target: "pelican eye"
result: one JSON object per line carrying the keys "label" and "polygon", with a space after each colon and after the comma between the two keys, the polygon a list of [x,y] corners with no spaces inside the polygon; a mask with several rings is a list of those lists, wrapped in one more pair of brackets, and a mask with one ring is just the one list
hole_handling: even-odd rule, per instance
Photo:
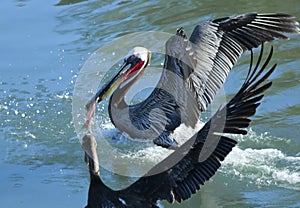
{"label": "pelican eye", "polygon": [[127,64],[131,64],[132,66],[135,65],[141,61],[141,60],[138,56],[134,55],[129,56],[126,60],[125,60]]}

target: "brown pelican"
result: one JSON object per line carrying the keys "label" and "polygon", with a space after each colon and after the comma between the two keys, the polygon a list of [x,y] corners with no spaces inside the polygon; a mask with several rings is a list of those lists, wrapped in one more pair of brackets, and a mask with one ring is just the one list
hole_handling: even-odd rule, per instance
{"label": "brown pelican", "polygon": [[246,51],[257,47],[267,41],[271,41],[276,38],[287,39],[282,33],[299,33],[298,23],[290,15],[273,13],[265,14],[250,13],[211,20],[203,23],[195,27],[189,40],[182,28],[177,29],[177,34],[169,39],[166,43],[166,52],[163,70],[160,80],[148,98],[141,102],[133,105],[128,105],[125,101],[124,97],[133,84],[138,80],[149,63],[151,52],[144,48],[137,47],[130,51],[119,70],[96,94],[87,104],[87,126],[93,116],[96,104],[106,98],[113,91],[109,104],[109,114],[112,122],[120,132],[126,132],[132,139],[152,139],[155,144],[165,147],[177,147],[177,142],[168,136],[181,124],[194,128],[199,118],[201,112],[205,111],[224,82],[228,74],[241,55]]}
{"label": "brown pelican", "polygon": [[[189,198],[200,189],[201,186],[212,177],[221,165],[220,160],[222,162],[236,144],[236,141],[227,137],[222,133],[239,134],[245,134],[248,132],[244,128],[248,127],[251,120],[248,118],[255,114],[257,108],[260,104],[264,91],[270,87],[272,82],[266,80],[272,73],[277,65],[273,65],[270,69],[266,70],[270,61],[273,50],[271,49],[269,55],[259,69],[263,54],[262,49],[256,65],[252,70],[252,57],[249,71],[243,85],[237,93],[224,107],[220,108],[204,126],[201,130],[188,140],[165,159],[152,168],[149,172],[128,187],[122,190],[112,190],[101,181],[100,174],[99,163],[96,150],[96,141],[91,134],[85,135],[83,139],[83,148],[86,154],[86,161],[89,167],[90,177],[90,184],[88,196],[88,204],[85,208],[104,208],[108,207],[125,208],[151,208],[158,207],[157,200],[167,200],[170,204],[175,201],[180,202]],[[200,160],[200,153],[205,150],[205,143],[213,140],[218,140],[211,154],[204,160]],[[170,168],[166,168],[173,161],[177,161],[178,157],[182,158]],[[157,174],[157,169],[163,170]]]}

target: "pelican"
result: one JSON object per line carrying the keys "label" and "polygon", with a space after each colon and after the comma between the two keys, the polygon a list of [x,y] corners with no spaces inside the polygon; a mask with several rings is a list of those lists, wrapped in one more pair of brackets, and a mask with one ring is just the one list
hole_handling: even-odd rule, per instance
{"label": "pelican", "polygon": [[166,51],[162,75],[157,85],[149,96],[144,101],[129,106],[125,101],[126,93],[141,76],[150,61],[151,52],[144,47],[136,47],[129,52],[120,68],[116,73],[92,98],[86,105],[87,112],[86,117],[86,125],[89,126],[97,104],[110,95],[108,110],[111,121],[120,132],[125,132],[133,139],[151,139],[155,144],[167,148],[178,148],[178,142],[170,137],[176,128],[182,124],[194,128],[201,114],[212,101],[239,57],[246,51],[257,47],[263,43],[272,41],[276,38],[287,39],[283,33],[299,33],[298,22],[295,21],[293,16],[287,14],[271,13],[264,14],[248,13],[211,20],[198,25],[194,29],[189,39],[182,28],[177,29],[176,35],[172,36],[166,43]]}
{"label": "pelican", "polygon": [[[262,59],[263,50],[261,50],[257,63],[252,70],[252,52],[249,72],[242,86],[235,96],[224,106],[218,110],[199,132],[198,132],[166,158],[151,169],[142,177],[126,188],[121,190],[113,190],[104,184],[100,177],[99,161],[96,150],[97,143],[92,134],[86,134],[83,138],[83,147],[87,164],[89,168],[90,180],[90,185],[88,195],[88,203],[86,208],[106,208],[110,207],[123,208],[158,208],[158,200],[165,200],[171,203],[177,201],[179,203],[189,198],[200,189],[201,186],[212,177],[221,165],[220,161],[223,161],[237,143],[236,141],[224,135],[224,133],[235,134],[247,134],[246,126],[247,128],[251,121],[249,117],[254,115],[266,90],[271,86],[272,82],[267,80],[276,68],[275,64],[267,70],[273,51],[271,47],[270,53],[260,68],[259,66]],[[200,160],[201,152],[205,151],[205,143],[209,142],[218,140],[211,154],[204,160]],[[180,157],[181,159],[169,168],[164,168]]]}

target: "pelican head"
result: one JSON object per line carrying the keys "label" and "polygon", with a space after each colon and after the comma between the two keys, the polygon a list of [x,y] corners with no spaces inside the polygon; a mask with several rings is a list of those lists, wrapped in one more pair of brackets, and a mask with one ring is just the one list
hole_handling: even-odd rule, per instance
{"label": "pelican head", "polygon": [[142,73],[147,66],[150,61],[151,56],[151,52],[145,48],[143,47],[135,47],[125,56],[123,65],[121,66],[120,71],[123,71],[123,75],[121,75],[121,79],[119,79],[119,85],[121,88],[123,87],[132,81],[137,77],[142,74]]}
{"label": "pelican head", "polygon": [[109,96],[117,87],[122,88],[127,85],[131,83],[139,77],[147,66],[150,61],[151,57],[151,52],[147,49],[143,47],[135,47],[125,56],[124,61],[117,71],[102,87],[90,101],[85,106],[87,111],[86,120],[86,124],[88,125],[94,113],[96,106],[96,104],[100,102]]}

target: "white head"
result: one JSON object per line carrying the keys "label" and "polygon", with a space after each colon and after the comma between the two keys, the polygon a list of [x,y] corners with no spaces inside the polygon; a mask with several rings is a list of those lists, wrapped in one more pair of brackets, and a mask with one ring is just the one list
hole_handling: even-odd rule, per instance
{"label": "white head", "polygon": [[[148,64],[150,60],[151,56],[151,52],[145,48],[143,47],[134,47],[133,49],[129,51],[129,53],[125,56],[124,60],[123,69],[120,69],[124,72],[120,80],[120,88],[124,87],[126,85],[132,81],[134,79],[140,75],[141,75],[144,70]],[[124,70],[125,66],[129,66],[129,69]]]}
{"label": "white head", "polygon": [[[114,76],[112,76],[110,80],[104,84],[100,90],[96,94],[88,103],[86,106],[87,110],[87,125],[89,125],[90,120],[94,113],[95,107],[98,102],[100,102],[111,94],[117,87],[122,88],[128,84],[133,84],[135,80],[137,80],[147,66],[150,61],[151,57],[151,52],[143,47],[136,47],[129,51],[129,53],[124,57],[124,62]],[[128,88],[132,85],[128,85]],[[123,91],[126,93],[126,90]]]}
{"label": "white head", "polygon": [[104,99],[112,93],[118,86],[123,87],[135,79],[139,77],[147,66],[150,61],[151,57],[151,52],[145,48],[143,47],[135,47],[125,56],[123,64],[120,67],[114,76],[106,83],[103,86],[96,94],[95,97],[98,101],[99,102]]}

